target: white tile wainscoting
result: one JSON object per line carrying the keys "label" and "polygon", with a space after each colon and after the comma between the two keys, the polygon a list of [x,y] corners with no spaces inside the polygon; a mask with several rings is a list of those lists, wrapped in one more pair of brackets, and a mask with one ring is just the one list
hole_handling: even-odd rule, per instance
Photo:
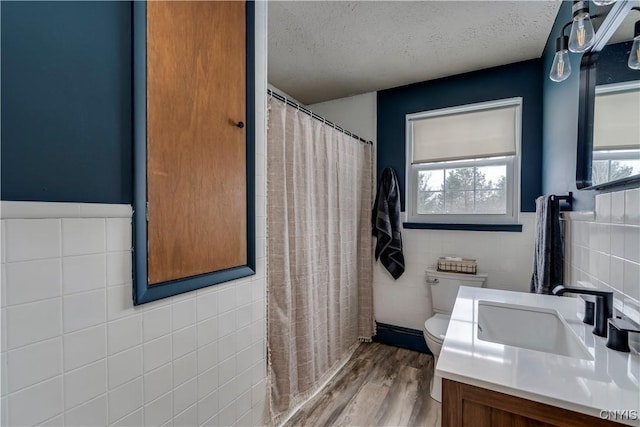
{"label": "white tile wainscoting", "polygon": [[[0,230],[2,290],[1,298],[0,409],[2,426],[48,425],[87,426],[110,425],[134,426],[264,425],[266,386],[265,327],[265,249],[264,187],[257,188],[258,213],[256,233],[257,275],[250,277],[134,307],[132,301],[131,207],[127,206],[20,202],[2,202],[2,218]],[[52,219],[43,211],[62,216]],[[264,174],[256,180],[264,186]],[[113,216],[101,218],[101,211]]]}
{"label": "white tile wainscoting", "polygon": [[[266,390],[265,333],[265,267],[264,248],[258,250],[258,273],[254,276],[134,307],[132,303],[131,208],[126,206],[103,205],[105,211],[122,217],[97,217],[99,209],[88,218],[76,217],[88,214],[79,204],[50,204],[68,218],[2,219],[2,399],[2,425],[66,425],[70,426],[113,425],[143,426],[250,425],[263,424]],[[3,216],[29,208],[29,202],[3,202]],[[265,229],[264,216],[258,218],[257,245],[264,245]],[[47,204],[32,205],[41,217]]]}
{"label": "white tile wainscoting", "polygon": [[640,322],[640,188],[596,195],[596,212],[579,212],[565,213],[565,282],[571,284],[581,281],[589,282],[595,287],[614,290],[616,306],[633,319]]}

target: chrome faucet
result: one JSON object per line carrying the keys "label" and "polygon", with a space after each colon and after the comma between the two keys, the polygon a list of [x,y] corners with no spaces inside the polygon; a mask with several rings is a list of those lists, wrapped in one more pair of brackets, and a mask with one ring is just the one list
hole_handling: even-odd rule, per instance
{"label": "chrome faucet", "polygon": [[613,292],[609,291],[602,291],[584,288],[572,288],[561,285],[557,285],[552,289],[551,293],[555,295],[561,296],[566,293],[570,293],[592,295],[596,297],[595,308],[595,323],[593,331],[594,334],[603,337],[607,337],[607,320],[613,317]]}

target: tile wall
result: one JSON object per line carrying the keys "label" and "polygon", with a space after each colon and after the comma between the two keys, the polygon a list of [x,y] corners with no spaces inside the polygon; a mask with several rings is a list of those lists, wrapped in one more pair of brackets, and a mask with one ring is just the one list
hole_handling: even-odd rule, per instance
{"label": "tile wall", "polygon": [[565,247],[565,282],[574,284],[578,281],[585,281],[596,287],[615,291],[616,306],[636,321],[640,322],[640,188],[596,195],[596,213],[576,212],[565,215],[566,242]]}
{"label": "tile wall", "polygon": [[[131,217],[119,218],[51,218],[2,220],[2,425],[55,425],[82,426],[105,425],[193,426],[200,425],[262,425],[265,397],[265,303],[264,250],[259,250],[258,271],[256,276],[184,294],[136,307],[132,306],[131,263]],[[264,246],[264,216],[258,220],[258,243]]]}

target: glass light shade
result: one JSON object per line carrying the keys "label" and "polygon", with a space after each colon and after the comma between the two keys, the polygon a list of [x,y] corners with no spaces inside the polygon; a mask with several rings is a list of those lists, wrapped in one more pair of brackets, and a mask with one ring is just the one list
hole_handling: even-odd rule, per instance
{"label": "glass light shade", "polygon": [[591,19],[588,13],[582,13],[573,18],[573,21],[569,38],[569,44],[568,46],[570,51],[576,53],[581,53],[586,51],[593,46],[595,39],[595,34]]}
{"label": "glass light shade", "polygon": [[567,79],[571,73],[571,68],[568,51],[566,50],[556,52],[551,68],[549,76],[550,79],[555,82],[559,82],[563,81]]}
{"label": "glass light shade", "polygon": [[592,3],[598,6],[606,6],[614,3],[617,0],[592,0]]}
{"label": "glass light shade", "polygon": [[634,38],[631,50],[628,61],[628,65],[630,69],[640,70],[640,35]]}

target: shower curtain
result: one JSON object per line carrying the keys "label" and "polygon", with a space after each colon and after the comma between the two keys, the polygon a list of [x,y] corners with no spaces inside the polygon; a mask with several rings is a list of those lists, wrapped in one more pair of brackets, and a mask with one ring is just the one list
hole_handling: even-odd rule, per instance
{"label": "shower curtain", "polygon": [[370,341],[374,333],[372,278],[372,243],[370,220],[373,192],[372,187],[373,159],[372,146],[344,134],[275,98],[269,98],[267,153],[267,235],[268,343],[271,415],[272,422],[277,422],[292,408],[316,390],[351,353],[359,341]]}

